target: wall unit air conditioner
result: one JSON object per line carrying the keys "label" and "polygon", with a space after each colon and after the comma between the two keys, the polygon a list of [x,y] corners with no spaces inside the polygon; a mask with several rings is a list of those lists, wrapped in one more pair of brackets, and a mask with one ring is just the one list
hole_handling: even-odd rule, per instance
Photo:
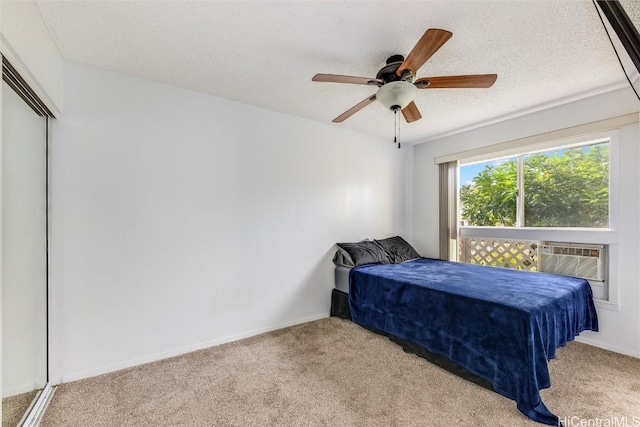
{"label": "wall unit air conditioner", "polygon": [[553,242],[541,242],[538,251],[538,271],[583,278],[589,281],[593,290],[594,298],[608,300],[608,293],[606,284],[608,272],[608,264],[607,245],[603,245]]}

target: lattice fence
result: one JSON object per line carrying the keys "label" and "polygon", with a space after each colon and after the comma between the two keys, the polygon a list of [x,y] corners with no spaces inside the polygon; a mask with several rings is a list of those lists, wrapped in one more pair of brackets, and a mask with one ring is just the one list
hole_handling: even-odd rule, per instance
{"label": "lattice fence", "polygon": [[532,241],[478,238],[472,237],[470,238],[460,238],[460,261],[466,263],[495,266],[507,268],[512,268],[524,270],[537,271],[538,263],[538,241]]}

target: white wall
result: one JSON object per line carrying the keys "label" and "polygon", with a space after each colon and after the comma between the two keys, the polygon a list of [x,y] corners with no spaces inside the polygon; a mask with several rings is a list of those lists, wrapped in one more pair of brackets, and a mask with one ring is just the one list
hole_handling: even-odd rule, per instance
{"label": "white wall", "polygon": [[320,123],[273,112],[137,78],[65,62],[65,113],[52,125],[51,254],[53,381],[68,381],[231,340],[286,325],[328,316],[333,279],[333,243],[405,232],[407,167],[411,150],[399,150],[390,142]]}
{"label": "white wall", "polygon": [[[438,168],[434,163],[434,158],[483,146],[512,140],[618,116],[638,111],[638,101],[630,88],[624,88],[564,105],[551,108],[415,146],[413,172],[413,240],[418,251],[425,256],[438,257],[438,204]],[[583,332],[580,340],[616,351],[640,357],[640,274],[637,261],[640,257],[640,196],[639,189],[640,175],[638,171],[640,167],[639,133],[637,124],[623,128],[620,133],[620,184],[619,229],[616,237],[618,257],[611,260],[611,278],[618,281],[619,310],[599,308],[600,333]]]}
{"label": "white wall", "polygon": [[30,0],[2,0],[2,30],[0,34],[0,49],[4,55],[53,113],[58,116],[63,106],[63,61],[40,15],[34,2]]}

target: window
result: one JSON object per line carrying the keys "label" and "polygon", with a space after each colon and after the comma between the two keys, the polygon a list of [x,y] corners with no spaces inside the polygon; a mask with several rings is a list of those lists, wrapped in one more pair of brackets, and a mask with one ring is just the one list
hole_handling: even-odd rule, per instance
{"label": "window", "polygon": [[[617,297],[609,290],[609,253],[617,257],[616,248],[609,245],[616,242],[617,206],[619,202],[618,177],[610,172],[617,170],[617,131],[608,131],[587,139],[583,136],[560,142],[542,142],[537,145],[518,149],[512,148],[492,155],[487,153],[477,157],[460,160],[458,164],[458,194],[457,261],[500,267],[565,274],[589,278],[595,299],[615,307]],[[590,276],[577,272],[580,266],[589,267]]]}
{"label": "window", "polygon": [[[629,258],[628,239],[621,240],[621,227],[632,226],[633,216],[624,210],[627,194],[637,194],[632,173],[637,169],[633,159],[637,154],[637,113],[514,140],[495,143],[437,157],[433,160],[444,170],[444,165],[456,172],[457,178],[440,188],[441,227],[440,240],[448,243],[450,260],[483,265],[578,276],[589,279],[597,307],[619,310],[619,265],[624,256]],[[636,199],[631,198],[630,208],[634,209]]]}
{"label": "window", "polygon": [[461,226],[522,227],[599,228],[609,228],[609,138],[574,145],[537,151],[524,152],[518,155],[472,163],[461,162],[459,169],[460,176],[458,188]]}

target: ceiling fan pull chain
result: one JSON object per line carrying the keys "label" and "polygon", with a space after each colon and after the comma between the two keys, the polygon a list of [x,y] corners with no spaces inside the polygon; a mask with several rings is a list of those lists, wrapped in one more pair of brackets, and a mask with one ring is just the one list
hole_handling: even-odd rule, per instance
{"label": "ceiling fan pull chain", "polygon": [[397,137],[398,149],[402,148],[401,147],[400,136],[400,120],[398,119],[397,110],[396,110],[395,114],[396,118],[397,128]]}
{"label": "ceiling fan pull chain", "polygon": [[394,110],[394,138],[393,143],[396,144],[397,142],[397,136],[398,123],[397,110]]}

